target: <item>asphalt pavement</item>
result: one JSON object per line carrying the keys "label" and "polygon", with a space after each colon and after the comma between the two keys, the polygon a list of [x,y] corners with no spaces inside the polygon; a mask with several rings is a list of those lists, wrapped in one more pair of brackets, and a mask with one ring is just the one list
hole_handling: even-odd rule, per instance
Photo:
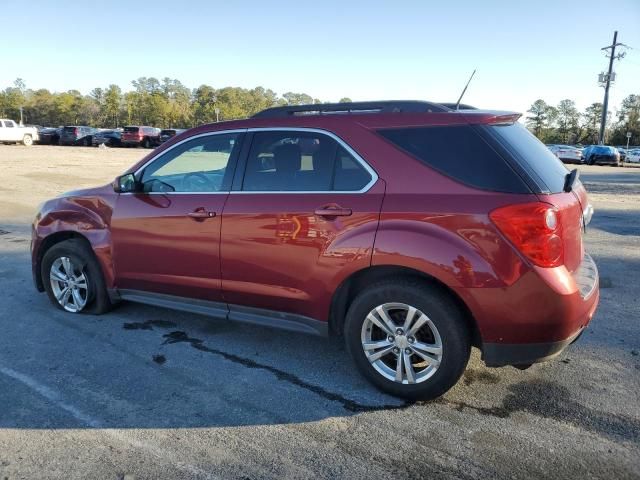
{"label": "asphalt pavement", "polygon": [[582,167],[582,180],[592,193],[596,211],[585,242],[598,265],[603,285],[599,310],[585,334],[556,360],[522,371],[512,368],[486,369],[476,350],[460,383],[438,401],[409,404],[376,391],[354,369],[343,346],[335,341],[234,323],[128,303],[103,316],[78,316],[57,310],[32,286],[29,256],[29,226],[25,223],[0,223],[0,473],[0,479],[35,478],[240,478],[466,478],[640,478],[640,169]]}

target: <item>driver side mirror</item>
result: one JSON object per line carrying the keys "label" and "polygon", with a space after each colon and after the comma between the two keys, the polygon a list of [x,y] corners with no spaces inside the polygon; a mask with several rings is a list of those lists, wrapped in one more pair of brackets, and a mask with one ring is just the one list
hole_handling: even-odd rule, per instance
{"label": "driver side mirror", "polygon": [[120,193],[134,193],[139,191],[139,183],[136,179],[133,173],[130,173],[117,177],[113,183],[113,187],[115,192]]}

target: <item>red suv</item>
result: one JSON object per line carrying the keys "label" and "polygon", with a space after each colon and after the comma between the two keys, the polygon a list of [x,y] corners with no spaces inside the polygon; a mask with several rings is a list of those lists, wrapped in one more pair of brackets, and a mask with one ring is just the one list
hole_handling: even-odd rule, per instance
{"label": "red suv", "polygon": [[57,307],[73,313],[104,313],[122,299],[300,332],[343,337],[356,366],[370,381],[387,392],[409,398],[435,398],[455,385],[467,365],[471,346],[478,347],[487,366],[525,366],[554,357],[581,334],[593,315],[599,298],[597,267],[584,251],[582,236],[592,212],[583,184],[549,150],[517,122],[518,114],[453,108],[449,105],[421,102],[373,102],[272,108],[246,120],[199,126],[165,143],[109,185],[69,193],[44,203],[33,224],[32,260],[35,283]]}
{"label": "red suv", "polygon": [[149,148],[154,147],[160,144],[160,130],[156,128],[147,126],[125,126],[121,138],[121,144],[125,146],[131,146]]}

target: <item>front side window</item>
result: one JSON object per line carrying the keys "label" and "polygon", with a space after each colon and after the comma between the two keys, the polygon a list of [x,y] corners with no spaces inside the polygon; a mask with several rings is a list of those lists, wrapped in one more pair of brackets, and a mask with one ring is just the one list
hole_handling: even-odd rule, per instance
{"label": "front side window", "polygon": [[334,139],[323,133],[290,131],[255,132],[247,163],[242,190],[247,191],[279,192],[294,191],[320,192],[337,191],[360,191],[371,181],[371,175],[355,158]]}
{"label": "front side window", "polygon": [[185,142],[166,152],[145,168],[139,180],[142,184],[143,192],[159,192],[168,193],[172,192],[193,193],[220,192],[229,191],[232,173],[228,167],[238,154],[240,133],[231,133],[202,136]]}

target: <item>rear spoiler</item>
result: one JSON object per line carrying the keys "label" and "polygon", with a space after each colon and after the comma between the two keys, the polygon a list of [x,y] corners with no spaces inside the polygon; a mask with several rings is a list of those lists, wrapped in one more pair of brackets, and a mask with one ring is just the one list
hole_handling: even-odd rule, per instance
{"label": "rear spoiler", "polygon": [[523,114],[513,112],[491,111],[483,111],[477,110],[475,111],[465,111],[460,113],[464,115],[467,121],[472,124],[506,125],[513,125]]}

